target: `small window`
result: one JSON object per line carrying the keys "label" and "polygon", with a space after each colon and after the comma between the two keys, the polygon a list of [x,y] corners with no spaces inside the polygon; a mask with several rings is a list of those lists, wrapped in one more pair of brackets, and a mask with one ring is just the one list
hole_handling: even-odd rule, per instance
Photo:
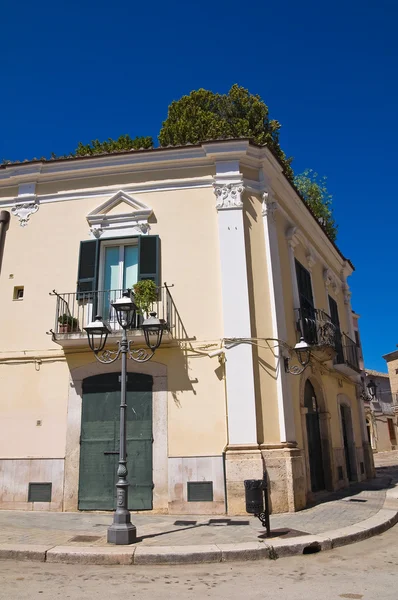
{"label": "small window", "polygon": [[22,286],[16,286],[14,287],[13,298],[15,300],[23,300],[24,294],[24,287]]}
{"label": "small window", "polygon": [[188,502],[213,502],[213,481],[208,482],[202,481],[200,482],[188,482],[187,485],[188,498]]}
{"label": "small window", "polygon": [[388,425],[388,429],[389,433],[390,441],[393,445],[396,445],[396,436],[394,422],[392,418],[388,418],[387,421]]}

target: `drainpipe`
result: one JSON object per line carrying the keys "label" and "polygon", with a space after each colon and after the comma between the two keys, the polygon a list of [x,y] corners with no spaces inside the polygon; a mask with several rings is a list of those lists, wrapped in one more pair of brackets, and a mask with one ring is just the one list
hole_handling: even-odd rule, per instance
{"label": "drainpipe", "polygon": [[2,261],[5,241],[6,231],[7,231],[10,219],[10,213],[4,210],[0,212],[0,273],[1,271]]}

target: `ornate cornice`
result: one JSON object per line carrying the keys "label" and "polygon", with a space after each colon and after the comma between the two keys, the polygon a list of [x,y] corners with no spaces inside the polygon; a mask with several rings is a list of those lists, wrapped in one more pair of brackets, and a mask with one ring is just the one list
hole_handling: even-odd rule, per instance
{"label": "ornate cornice", "polygon": [[285,235],[288,242],[288,244],[293,250],[297,244],[298,246],[299,240],[297,234],[298,230],[296,226],[291,226],[286,230]]}
{"label": "ornate cornice", "polygon": [[[120,190],[105,202],[98,207],[87,216],[87,220],[90,227],[90,231],[93,237],[97,238],[115,235],[119,236],[124,234],[128,235],[147,234],[151,228],[147,220],[152,214],[152,209],[146,205],[131,196],[124,191]],[[115,215],[112,211],[120,205],[121,212]]]}
{"label": "ornate cornice", "polygon": [[337,279],[331,269],[326,266],[325,265],[323,272],[323,277],[326,289],[329,290],[330,287],[331,289],[336,294],[338,294],[340,288],[339,287]]}
{"label": "ornate cornice", "polygon": [[273,193],[271,191],[267,191],[262,194],[262,216],[268,218],[273,221],[275,220],[275,212],[278,208],[278,203],[275,201]]}
{"label": "ornate cornice", "polygon": [[344,304],[346,305],[350,305],[351,299],[351,292],[347,284],[344,285],[343,290]]}
{"label": "ornate cornice", "polygon": [[19,218],[20,224],[21,227],[25,227],[28,223],[29,219],[31,215],[38,211],[39,207],[39,204],[35,197],[33,201],[15,204],[11,209],[13,215]]}
{"label": "ornate cornice", "polygon": [[239,182],[240,183],[217,184],[219,183],[214,184],[214,192],[216,196],[216,209],[219,210],[241,209],[243,206],[242,196],[244,189],[243,183]]}
{"label": "ornate cornice", "polygon": [[35,181],[30,183],[24,183],[19,185],[18,191],[18,195],[15,199],[15,203],[11,210],[13,215],[19,218],[20,224],[21,227],[25,227],[28,223],[30,216],[39,210],[39,202],[35,193],[36,187]]}
{"label": "ornate cornice", "polygon": [[308,246],[306,251],[306,255],[308,267],[310,271],[312,271],[312,267],[316,264],[316,258],[314,249],[309,245]]}

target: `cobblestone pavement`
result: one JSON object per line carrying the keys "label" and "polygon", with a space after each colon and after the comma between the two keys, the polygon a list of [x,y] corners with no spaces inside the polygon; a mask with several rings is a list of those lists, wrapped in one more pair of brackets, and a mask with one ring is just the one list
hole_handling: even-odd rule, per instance
{"label": "cobblestone pavement", "polygon": [[[398,477],[398,452],[392,453],[380,453],[374,457],[379,473],[376,479],[351,486],[348,490],[326,495],[320,499],[317,505],[302,511],[271,516],[272,537],[290,537],[301,534],[317,534],[353,525],[374,515],[382,508],[391,477]],[[140,513],[132,515],[132,520],[137,528],[140,543],[146,546],[173,546],[252,542],[265,537],[265,531],[257,519],[249,517],[194,516],[158,515]],[[110,513],[65,513],[10,511],[0,511],[0,543],[60,545],[81,546],[99,546],[106,545],[106,531],[113,518]]]}

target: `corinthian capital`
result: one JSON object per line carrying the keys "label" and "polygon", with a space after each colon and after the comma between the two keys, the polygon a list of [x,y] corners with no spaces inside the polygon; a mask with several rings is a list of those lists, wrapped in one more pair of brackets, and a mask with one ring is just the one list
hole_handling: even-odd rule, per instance
{"label": "corinthian capital", "polygon": [[216,206],[217,210],[235,209],[242,208],[243,206],[242,196],[244,189],[243,183],[231,183],[227,184],[214,184],[214,192],[216,196]]}

